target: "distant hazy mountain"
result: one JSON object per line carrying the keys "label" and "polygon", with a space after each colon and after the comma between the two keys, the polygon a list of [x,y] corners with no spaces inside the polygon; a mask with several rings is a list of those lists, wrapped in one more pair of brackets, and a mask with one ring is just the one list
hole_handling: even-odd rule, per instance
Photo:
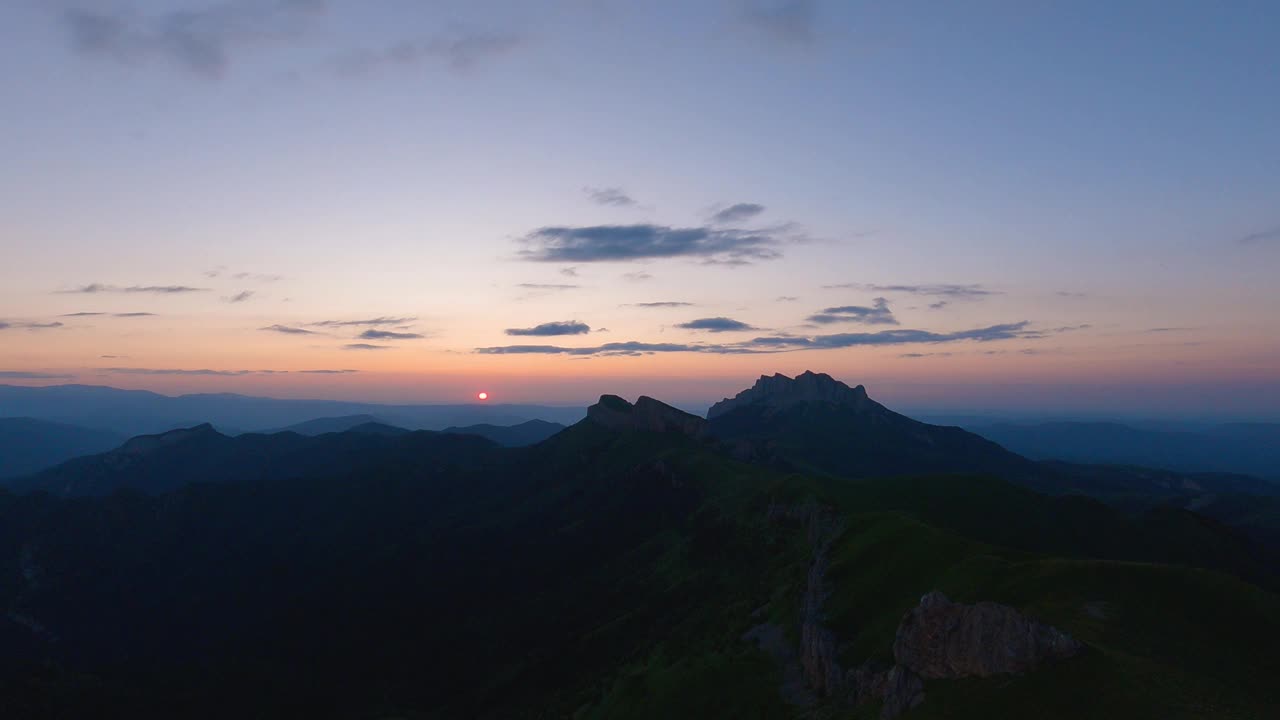
{"label": "distant hazy mountain", "polygon": [[1032,459],[1049,459],[1075,462],[1140,465],[1187,472],[1235,472],[1280,479],[1280,424],[1256,423],[1225,424],[1194,432],[1181,432],[1138,429],[1118,423],[1054,422],[1034,424],[1017,424],[1009,423],[966,426],[972,430]]}
{"label": "distant hazy mountain", "polygon": [[175,396],[98,386],[74,385],[35,387],[0,385],[0,412],[8,416],[23,416],[113,431],[125,436],[156,433],[208,423],[226,431],[269,431],[320,418],[366,415],[388,424],[409,429],[439,430],[447,427],[479,424],[514,425],[534,419],[570,424],[584,417],[586,408],[482,403],[457,405],[390,405],[321,400],[289,400],[229,394],[199,394]]}
{"label": "distant hazy mountain", "polygon": [[0,477],[9,477],[29,474],[52,466],[78,456],[101,452],[119,445],[124,440],[124,436],[111,432],[23,417],[0,418]]}
{"label": "distant hazy mountain", "polygon": [[538,420],[533,420],[511,426],[501,426],[489,424],[480,424],[462,427],[446,427],[443,432],[448,433],[478,435],[506,447],[523,447],[541,442],[565,429],[566,425]]}
{"label": "distant hazy mountain", "polygon": [[335,432],[343,432],[358,426],[373,423],[381,423],[380,419],[372,415],[364,414],[336,417],[317,418],[270,431],[270,433],[279,432],[293,432],[301,435],[312,436]]}

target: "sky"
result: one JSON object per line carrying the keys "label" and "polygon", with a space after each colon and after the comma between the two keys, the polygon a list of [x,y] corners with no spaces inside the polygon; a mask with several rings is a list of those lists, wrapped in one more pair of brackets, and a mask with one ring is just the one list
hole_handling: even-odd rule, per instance
{"label": "sky", "polygon": [[464,2],[401,0],[2,0],[0,10],[0,383],[36,385],[74,382],[173,392],[222,392],[400,402],[459,402],[486,390],[493,401],[583,403],[606,391],[701,404],[735,393],[761,374],[826,371],[894,407],[1280,418],[1280,28],[1277,2],[975,0],[967,3],[786,0]]}

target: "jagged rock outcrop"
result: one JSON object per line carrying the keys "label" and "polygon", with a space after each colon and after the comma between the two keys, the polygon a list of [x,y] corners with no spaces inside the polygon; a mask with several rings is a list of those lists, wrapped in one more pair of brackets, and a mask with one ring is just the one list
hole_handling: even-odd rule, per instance
{"label": "jagged rock outcrop", "polygon": [[746,405],[763,405],[776,408],[782,408],[805,403],[828,403],[863,409],[875,404],[869,400],[865,388],[860,385],[852,388],[828,375],[806,371],[793,379],[783,375],[761,376],[752,387],[739,393],[732,399],[727,398],[713,405],[708,412],[708,418],[713,419]]}
{"label": "jagged rock outcrop", "polygon": [[1000,674],[1029,672],[1048,662],[1065,659],[1077,654],[1083,646],[1064,632],[1029,618],[1011,607],[989,602],[966,605],[953,603],[943,594],[935,591],[924,596],[918,605],[905,615],[897,631],[893,649],[896,663],[927,679],[941,678],[984,677]]}
{"label": "jagged rock outcrop", "polygon": [[641,396],[634,405],[615,395],[603,395],[597,403],[588,408],[587,418],[604,427],[615,430],[635,430],[653,432],[677,432],[693,437],[703,437],[706,433],[706,420],[646,396]]}

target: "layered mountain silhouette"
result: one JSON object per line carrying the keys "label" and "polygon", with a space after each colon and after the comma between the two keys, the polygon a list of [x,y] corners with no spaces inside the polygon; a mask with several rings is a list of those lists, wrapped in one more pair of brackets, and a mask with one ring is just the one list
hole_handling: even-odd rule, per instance
{"label": "layered mountain silhouette", "polygon": [[703,419],[652,399],[603,396],[581,421],[532,446],[510,448],[471,434],[413,432],[368,422],[310,438],[293,432],[228,436],[207,425],[136,438],[109,452],[78,459],[22,480],[23,495],[0,490],[0,696],[13,717],[576,717],[580,718],[885,717],[913,706],[959,717],[1191,717],[1205,707],[1227,717],[1265,717],[1280,701],[1271,668],[1280,663],[1280,607],[1273,560],[1236,532],[1184,506],[1122,511],[1091,498],[1042,494],[1000,478],[1042,467],[962,431],[917,423],[884,408],[858,389],[809,372],[797,378],[768,378]]}
{"label": "layered mountain silhouette", "polygon": [[478,435],[505,447],[521,447],[539,443],[564,429],[566,425],[540,420],[531,420],[526,422],[509,426],[503,426],[484,423],[475,425],[447,427],[441,432],[459,434]]}

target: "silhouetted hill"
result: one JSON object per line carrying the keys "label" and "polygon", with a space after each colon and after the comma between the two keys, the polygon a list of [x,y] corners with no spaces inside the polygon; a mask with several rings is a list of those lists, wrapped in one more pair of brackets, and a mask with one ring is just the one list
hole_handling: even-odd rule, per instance
{"label": "silhouetted hill", "polygon": [[371,423],[381,423],[380,419],[372,415],[364,414],[336,417],[318,418],[266,432],[270,434],[280,432],[291,432],[303,435],[312,436],[335,432],[343,432],[360,425]]}
{"label": "silhouetted hill", "polygon": [[412,432],[379,424],[365,424],[344,432],[309,437],[294,433],[248,434],[232,437],[221,434],[209,424],[153,435],[136,437],[113,451],[75,459],[34,475],[10,480],[5,485],[15,492],[43,491],[59,497],[103,496],[125,489],[151,494],[167,493],[193,483],[217,483],[312,477],[369,468],[388,463],[403,463],[410,466],[443,458],[470,457],[495,447],[491,442],[478,437],[439,434],[425,431]]}
{"label": "silhouetted hill", "polygon": [[521,447],[536,444],[565,429],[566,425],[538,420],[533,420],[511,426],[500,426],[489,424],[480,424],[461,427],[449,427],[442,431],[446,433],[478,435],[506,447]]}
{"label": "silhouetted hill", "polygon": [[118,445],[125,439],[116,433],[22,417],[0,418],[0,478],[30,474],[78,456],[101,452]]}
{"label": "silhouetted hill", "polygon": [[896,475],[950,473],[990,473],[1035,487],[1048,487],[1050,475],[1044,469],[986,439],[959,428],[928,425],[898,414],[869,398],[862,385],[852,388],[824,374],[806,372],[793,379],[782,375],[762,376],[752,388],[714,405],[708,413],[710,434],[736,446],[740,456],[805,472],[816,472],[850,478],[878,477]]}

